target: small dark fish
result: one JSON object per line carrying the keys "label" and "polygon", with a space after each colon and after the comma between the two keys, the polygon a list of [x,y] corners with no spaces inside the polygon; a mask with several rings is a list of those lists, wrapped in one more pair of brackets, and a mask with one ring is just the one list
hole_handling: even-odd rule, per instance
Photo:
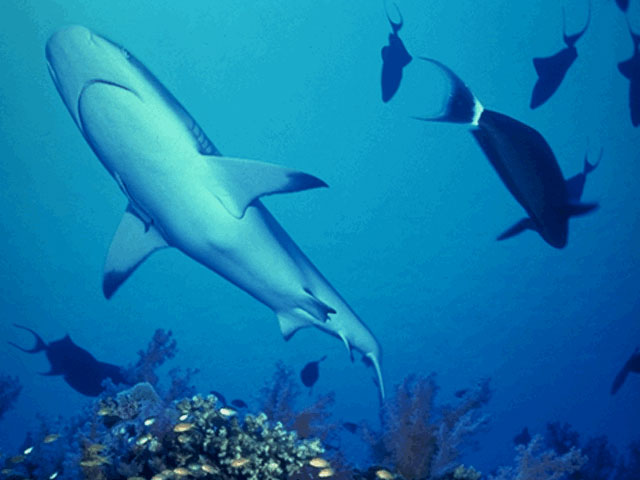
{"label": "small dark fish", "polygon": [[634,50],[631,58],[618,64],[618,68],[621,74],[630,81],[629,96],[629,104],[632,124],[635,128],[640,125],[640,52],[639,48],[640,42],[640,34],[634,33],[629,22],[628,27],[633,42]]}
{"label": "small dark fish", "polygon": [[467,393],[469,389],[460,389],[462,390],[457,390],[454,394],[456,398],[462,398]]}
{"label": "small dark fish", "polygon": [[573,35],[567,35],[566,30],[566,16],[563,8],[563,36],[566,47],[559,52],[550,57],[534,58],[533,61],[538,78],[533,90],[529,108],[535,109],[544,103],[556,92],[564,78],[568,70],[579,55],[575,46],[576,43],[586,31],[589,25],[591,17],[591,4],[589,0],[589,10],[587,22],[584,28],[579,32]]}
{"label": "small dark fish", "polygon": [[231,405],[232,405],[240,409],[244,409],[249,407],[248,406],[243,400],[239,399],[235,399],[231,401]]}
{"label": "small dark fish", "polygon": [[624,12],[627,12],[629,5],[629,0],[616,0],[616,3],[619,8]]}
{"label": "small dark fish", "polygon": [[358,428],[358,425],[354,423],[350,422],[344,422],[342,425],[347,431],[353,434],[355,434]]}
{"label": "small dark fish", "polygon": [[227,406],[227,402],[223,394],[214,390],[211,390],[210,393],[214,395],[220,402],[223,406]]}
{"label": "small dark fish", "polygon": [[[568,236],[568,221],[570,217],[584,214],[596,208],[597,204],[580,203],[569,189],[582,191],[583,184],[577,189],[578,180],[565,181],[556,158],[546,140],[534,129],[506,115],[484,108],[462,80],[449,68],[436,60],[424,58],[443,69],[452,86],[452,91],[441,114],[435,117],[418,119],[429,121],[441,121],[455,123],[465,123],[475,127],[471,132],[505,185],[513,196],[527,212],[527,216],[498,237],[499,240],[511,237],[528,229],[536,230],[549,245],[558,248],[566,247]],[[584,177],[595,167],[587,162],[583,173]]]}
{"label": "small dark fish", "polygon": [[304,385],[311,388],[317,381],[319,377],[319,363],[323,361],[327,358],[325,354],[320,360],[307,363],[303,369],[301,370],[300,377]]}
{"label": "small dark fish", "polygon": [[397,23],[391,20],[388,12],[385,12],[393,33],[389,34],[389,44],[383,47],[381,51],[381,55],[383,61],[381,79],[382,99],[385,104],[394,96],[398,89],[402,79],[403,69],[411,62],[412,58],[398,34],[403,25],[403,19],[399,9],[395,3],[394,4],[401,20]]}
{"label": "small dark fish", "polygon": [[23,348],[12,342],[8,343],[26,353],[36,353],[44,351],[51,366],[50,372],[41,374],[46,376],[60,375],[64,376],[64,380],[75,390],[82,394],[89,396],[96,396],[103,392],[102,382],[109,377],[116,384],[127,384],[121,367],[96,360],[89,352],[75,345],[67,334],[63,339],[46,344],[38,334],[31,329],[14,323],[15,327],[25,330],[33,334],[36,340],[36,345],[30,349]]}
{"label": "small dark fish", "polygon": [[531,440],[531,436],[529,432],[527,427],[524,427],[522,431],[517,435],[514,437],[513,441],[516,446],[520,445],[527,446]]}
{"label": "small dark fish", "polygon": [[640,373],[640,347],[638,347],[627,361],[615,378],[611,388],[611,395],[614,395],[622,386],[624,384],[629,373]]}

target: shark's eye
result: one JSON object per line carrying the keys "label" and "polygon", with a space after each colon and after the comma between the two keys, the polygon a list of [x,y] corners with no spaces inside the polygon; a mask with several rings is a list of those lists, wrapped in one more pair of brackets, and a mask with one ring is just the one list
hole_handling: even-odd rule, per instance
{"label": "shark's eye", "polygon": [[121,52],[126,59],[129,59],[131,55],[130,54],[128,50],[124,48],[121,48]]}

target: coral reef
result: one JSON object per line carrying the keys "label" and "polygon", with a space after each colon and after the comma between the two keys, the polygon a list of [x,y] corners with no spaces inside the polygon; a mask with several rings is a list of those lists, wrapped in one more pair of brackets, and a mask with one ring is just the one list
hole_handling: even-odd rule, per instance
{"label": "coral reef", "polygon": [[[451,476],[457,471],[459,476],[464,474],[458,463],[462,447],[467,444],[471,436],[487,424],[488,417],[480,413],[480,409],[489,401],[491,394],[488,380],[483,380],[475,388],[467,390],[456,405],[449,405],[436,409],[435,398],[438,388],[433,374],[426,377],[409,376],[395,389],[395,397],[386,401],[380,412],[381,431],[375,431],[369,428],[363,428],[363,436],[370,446],[375,461],[388,466],[407,480],[420,480],[432,478],[456,478]],[[468,473],[473,477],[476,473]]]}
{"label": "coral reef", "polygon": [[324,443],[333,441],[339,425],[330,421],[331,412],[335,399],[333,392],[316,398],[314,402],[305,406],[299,406],[301,391],[294,371],[281,362],[277,362],[275,372],[271,380],[262,387],[259,393],[259,398],[261,402],[261,409],[268,417],[281,422],[286,428],[296,431],[300,438],[318,438]]}
{"label": "coral reef", "polygon": [[309,460],[324,452],[320,441],[299,439],[295,432],[287,431],[280,422],[271,423],[265,414],[248,415],[242,420],[217,406],[213,394],[207,397],[197,396],[166,404],[149,383],[141,383],[112,397],[99,400],[85,423],[73,422],[67,431],[59,431],[54,440],[46,441],[53,436],[40,433],[28,440],[32,447],[26,447],[23,455],[12,458],[2,474],[7,478],[26,477],[40,479],[55,477],[62,479],[88,478],[109,480],[142,477],[157,480],[181,477],[260,480],[285,478],[297,473]]}
{"label": "coral reef", "polygon": [[496,476],[489,476],[490,480],[560,480],[577,471],[586,463],[587,459],[575,446],[570,447],[565,454],[559,454],[548,448],[542,436],[536,434],[527,445],[517,445],[516,466],[500,468]]}
{"label": "coral reef", "polygon": [[12,407],[18,396],[22,388],[22,387],[17,377],[13,377],[6,375],[0,375],[0,419],[2,419],[3,415]]}

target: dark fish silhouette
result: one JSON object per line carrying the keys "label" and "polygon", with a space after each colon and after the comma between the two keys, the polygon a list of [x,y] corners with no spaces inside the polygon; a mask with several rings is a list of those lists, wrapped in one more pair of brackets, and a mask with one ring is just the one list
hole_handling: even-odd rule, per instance
{"label": "dark fish silhouette", "polygon": [[628,25],[634,47],[634,51],[631,58],[618,64],[618,68],[621,74],[630,81],[629,98],[629,104],[631,116],[631,120],[634,127],[640,126],[640,52],[639,48],[640,42],[640,34],[634,33],[629,23]]}
{"label": "dark fish silhouette", "polygon": [[616,3],[619,8],[624,12],[627,12],[629,5],[629,0],[616,0]]}
{"label": "dark fish silhouette", "polygon": [[[557,248],[562,248],[566,245],[568,236],[568,221],[570,217],[587,213],[598,205],[579,203],[569,190],[582,190],[584,183],[578,188],[579,181],[572,179],[565,181],[553,152],[541,134],[532,128],[508,116],[484,108],[460,78],[445,65],[436,60],[424,58],[438,66],[444,71],[452,85],[452,91],[447,100],[443,113],[435,117],[418,119],[429,121],[438,121],[469,124],[476,127],[471,131],[487,157],[510,192],[526,211],[528,216],[500,235],[499,239],[509,238],[527,229],[536,230],[547,243]],[[587,162],[582,176],[595,167]]]}
{"label": "dark fish silhouette", "polygon": [[231,401],[231,405],[232,405],[240,409],[243,409],[248,407],[248,406],[243,400],[239,399],[235,399]]}
{"label": "dark fish silhouette", "polygon": [[640,347],[638,347],[627,361],[615,378],[611,388],[611,395],[614,395],[619,390],[626,380],[627,376],[630,372],[635,373],[640,373]]}
{"label": "dark fish silhouette", "polygon": [[23,348],[12,342],[8,343],[26,353],[36,353],[44,351],[51,366],[51,370],[41,375],[63,375],[66,382],[75,390],[82,394],[89,396],[97,396],[103,391],[102,382],[109,377],[115,384],[126,384],[122,369],[115,365],[98,361],[87,351],[75,345],[68,335],[60,340],[46,344],[38,334],[28,327],[14,324],[17,328],[25,330],[33,334],[36,340],[36,345],[30,349]]}
{"label": "dark fish silhouette", "polygon": [[342,425],[347,431],[353,434],[355,434],[358,428],[358,425],[352,422],[344,422]]}
{"label": "dark fish silhouette", "polygon": [[564,8],[563,11],[563,34],[564,42],[567,46],[553,56],[533,59],[533,63],[538,76],[538,79],[534,87],[530,103],[530,108],[534,109],[546,102],[557,90],[564,78],[568,70],[578,56],[577,50],[575,44],[585,32],[589,26],[591,15],[591,5],[589,2],[589,10],[587,22],[583,30],[573,35],[567,35],[566,30],[566,18]]}
{"label": "dark fish silhouette", "polygon": [[319,377],[319,363],[325,360],[328,357],[324,356],[319,360],[307,363],[303,369],[301,370],[300,377],[304,385],[311,388],[317,381]]}
{"label": "dark fish silhouette", "polygon": [[387,18],[392,29],[392,33],[389,36],[389,44],[382,48],[381,53],[383,62],[381,78],[382,98],[383,102],[388,102],[392,98],[399,88],[402,78],[403,68],[411,62],[412,58],[398,34],[403,25],[403,19],[399,9],[395,3],[394,5],[400,17],[400,22],[396,23],[391,20],[388,11],[386,13]]}
{"label": "dark fish silhouette", "polygon": [[464,397],[467,392],[470,390],[468,389],[460,389],[462,390],[457,390],[454,394],[456,398],[460,398]]}
{"label": "dark fish silhouette", "polygon": [[531,440],[531,436],[529,432],[527,427],[524,427],[522,431],[517,435],[514,437],[513,441],[516,446],[521,445],[527,446]]}

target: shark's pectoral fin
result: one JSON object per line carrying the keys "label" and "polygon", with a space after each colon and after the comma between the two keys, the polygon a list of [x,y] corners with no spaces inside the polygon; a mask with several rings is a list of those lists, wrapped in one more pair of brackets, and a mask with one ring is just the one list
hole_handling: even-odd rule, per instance
{"label": "shark's pectoral fin", "polygon": [[152,225],[148,225],[128,206],[116,231],[108,252],[104,267],[103,282],[103,293],[107,299],[111,297],[119,287],[150,254],[157,250],[168,246],[159,231]]}
{"label": "shark's pectoral fin", "polygon": [[210,162],[212,181],[212,192],[220,201],[229,213],[237,218],[242,218],[247,207],[255,200],[262,196],[278,193],[286,193],[327,186],[325,182],[314,176],[276,165],[256,161],[224,157],[210,156]]}
{"label": "shark's pectoral fin", "polygon": [[520,220],[496,238],[500,241],[517,235],[528,229],[532,230],[536,230],[535,226],[532,220],[528,217],[527,217]]}

